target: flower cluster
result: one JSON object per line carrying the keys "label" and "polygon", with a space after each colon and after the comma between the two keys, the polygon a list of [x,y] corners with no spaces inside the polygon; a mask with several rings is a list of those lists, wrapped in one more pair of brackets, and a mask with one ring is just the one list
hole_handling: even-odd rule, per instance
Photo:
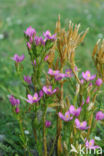
{"label": "flower cluster", "polygon": [[38,93],[34,93],[34,95],[33,96],[29,94],[28,94],[27,98],[28,96],[27,102],[31,104],[36,103],[43,97],[44,93],[47,95],[51,95],[55,93],[57,90],[57,89],[52,90],[52,86],[48,86],[47,88],[47,86],[43,86],[42,90],[39,91],[39,96]]}
{"label": "flower cluster", "polygon": [[70,77],[69,78],[73,76],[72,71],[71,69],[66,69],[65,73],[60,73],[60,71],[59,70],[55,70],[49,69],[48,72],[49,75],[54,76],[54,77],[56,81],[61,80],[66,77]]}
{"label": "flower cluster", "polygon": [[15,108],[15,112],[18,113],[19,113],[19,108],[20,100],[15,98],[12,94],[9,98],[9,100],[13,107]]}
{"label": "flower cluster", "polygon": [[41,36],[37,36],[36,34],[36,30],[30,26],[31,27],[28,27],[24,33],[26,37],[30,38],[29,39],[27,43],[28,50],[29,49],[31,49],[33,43],[34,45],[34,42],[36,46],[40,46],[38,45],[42,46],[40,45],[45,46],[46,42],[50,40],[53,41],[57,40],[56,39],[56,34],[51,35],[50,31],[48,30],[45,32],[43,32],[43,37]]}

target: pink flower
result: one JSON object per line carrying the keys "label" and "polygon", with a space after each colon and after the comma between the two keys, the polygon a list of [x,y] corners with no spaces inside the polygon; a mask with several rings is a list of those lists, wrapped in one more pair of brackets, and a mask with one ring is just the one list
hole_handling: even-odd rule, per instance
{"label": "pink flower", "polygon": [[69,112],[68,110],[65,114],[64,116],[60,111],[58,114],[59,117],[63,120],[67,122],[68,121],[72,120],[73,119],[72,115],[71,117]]}
{"label": "pink flower", "polygon": [[95,141],[93,140],[95,139],[91,139],[89,142],[88,139],[85,143],[86,148],[91,149],[95,149],[100,147],[98,146],[94,146]]}
{"label": "pink flower", "polygon": [[87,122],[85,121],[81,122],[77,119],[75,119],[75,123],[76,127],[77,128],[81,130],[85,130],[89,128],[88,126],[87,128]]}
{"label": "pink flower", "polygon": [[9,99],[9,100],[13,107],[15,107],[15,111],[17,115],[19,112],[19,108],[20,100],[15,98],[12,94]]}
{"label": "pink flower", "polygon": [[51,121],[47,120],[46,119],[45,125],[47,128],[51,126]]}
{"label": "pink flower", "polygon": [[31,84],[32,83],[31,78],[30,76],[25,76],[24,74],[24,81],[28,83],[29,84]]}
{"label": "pink flower", "polygon": [[47,54],[44,59],[44,61],[47,61],[49,57]]}
{"label": "pink flower", "polygon": [[51,35],[50,31],[48,30],[45,32],[43,32],[43,36],[45,37],[45,41],[50,40],[54,40],[52,41],[56,40],[56,34]]}
{"label": "pink flower", "polygon": [[89,104],[90,100],[90,99],[89,95],[86,100],[86,104]]}
{"label": "pink flower", "polygon": [[59,73],[60,71],[59,70],[55,70],[49,69],[48,74],[52,76],[55,76],[55,80],[60,80],[65,77],[65,74],[61,73]]}
{"label": "pink flower", "polygon": [[84,84],[84,80],[82,78],[80,81],[81,84]]}
{"label": "pink flower", "polygon": [[65,77],[72,77],[73,76],[72,71],[71,69],[66,69],[65,73]]}
{"label": "pink flower", "polygon": [[42,97],[43,97],[44,93],[43,90],[40,90],[39,92],[39,96]]}
{"label": "pink flower", "polygon": [[32,35],[29,39],[30,44],[34,43],[33,42],[33,38]]}
{"label": "pink flower", "polygon": [[43,45],[44,47],[45,43],[45,42],[42,37],[36,36],[34,37],[36,38],[34,38],[36,46],[41,45]]}
{"label": "pink flower", "polygon": [[25,57],[24,54],[21,56],[20,56],[17,54],[16,53],[12,59],[13,60],[17,62],[18,63],[24,60]]}
{"label": "pink flower", "polygon": [[47,86],[49,87],[43,86],[43,90],[47,95],[51,95],[55,93],[57,90],[57,89],[52,90],[52,86]]}
{"label": "pink flower", "polygon": [[20,104],[20,100],[15,98],[12,94],[9,99],[10,103],[14,106],[16,106]]}
{"label": "pink flower", "polygon": [[36,92],[33,96],[29,94],[28,95],[28,99],[26,101],[31,104],[38,102],[40,100],[40,96],[39,98],[37,93]]}
{"label": "pink flower", "polygon": [[78,71],[78,69],[76,65],[74,69],[76,71]]}
{"label": "pink flower", "polygon": [[39,101],[40,100],[40,96],[39,98],[37,93],[35,93],[33,97],[33,103],[35,103]]}
{"label": "pink flower", "polygon": [[69,113],[77,117],[79,116],[81,111],[81,107],[80,107],[77,109],[75,109],[75,108],[72,104],[69,109]]}
{"label": "pink flower", "polygon": [[28,49],[31,49],[31,45],[30,42],[27,42],[27,45]]}
{"label": "pink flower", "polygon": [[37,30],[33,29],[31,26],[27,28],[25,32],[24,30],[25,35],[29,37],[35,36],[36,35],[36,31]]}
{"label": "pink flower", "polygon": [[102,111],[98,111],[96,114],[96,120],[103,120],[104,118],[104,113]]}
{"label": "pink flower", "polygon": [[82,100],[81,108],[84,104],[84,100]]}
{"label": "pink flower", "polygon": [[92,75],[91,76],[90,71],[88,71],[84,72],[86,73],[82,72],[82,77],[87,81],[88,81],[92,80],[96,78],[96,75]]}
{"label": "pink flower", "polygon": [[102,79],[99,78],[97,79],[95,84],[98,86],[101,86],[102,82],[103,83]]}
{"label": "pink flower", "polygon": [[65,76],[65,74],[61,73],[59,73],[55,75],[55,80],[58,80],[56,81],[63,79]]}
{"label": "pink flower", "polygon": [[56,76],[59,72],[59,70],[55,70],[49,69],[48,72],[48,74],[52,76]]}
{"label": "pink flower", "polygon": [[19,107],[16,107],[15,110],[16,114],[18,114],[20,110]]}

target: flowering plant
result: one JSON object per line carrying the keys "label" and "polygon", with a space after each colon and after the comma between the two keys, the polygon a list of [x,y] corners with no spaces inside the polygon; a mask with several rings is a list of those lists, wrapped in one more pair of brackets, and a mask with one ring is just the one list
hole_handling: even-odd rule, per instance
{"label": "flowering plant", "polygon": [[104,61],[103,57],[104,55],[104,42],[102,42],[101,48],[98,48],[99,40],[95,46],[92,56],[95,64],[97,68],[96,74],[93,74],[88,70],[81,73],[78,66],[75,61],[75,51],[78,45],[82,42],[88,31],[88,29],[83,33],[78,33],[80,25],[76,25],[73,28],[73,24],[70,21],[69,26],[67,31],[61,27],[60,20],[59,16],[56,26],[55,34],[52,35],[49,30],[43,33],[43,36],[37,36],[36,30],[30,26],[24,33],[28,50],[30,57],[31,63],[33,68],[31,77],[27,75],[23,76],[23,72],[22,68],[21,63],[24,59],[24,54],[19,57],[16,53],[12,59],[15,61],[16,71],[22,76],[23,84],[26,89],[26,97],[24,109],[21,108],[22,102],[18,99],[16,99],[12,94],[9,99],[13,109],[14,114],[20,125],[21,134],[20,136],[24,150],[24,154],[32,155],[32,150],[30,145],[29,147],[29,140],[28,136],[24,133],[26,129],[24,122],[24,115],[29,115],[32,124],[31,126],[32,128],[30,133],[34,133],[34,145],[39,155],[50,156],[54,153],[59,156],[63,155],[72,155],[71,150],[71,144],[78,150],[78,145],[80,144],[84,147],[91,149],[98,149],[99,147],[94,139],[95,135],[94,130],[98,123],[102,123],[104,116],[103,110],[100,104],[98,108],[97,104],[96,99],[98,95],[103,84],[104,78],[104,71],[103,67]]}

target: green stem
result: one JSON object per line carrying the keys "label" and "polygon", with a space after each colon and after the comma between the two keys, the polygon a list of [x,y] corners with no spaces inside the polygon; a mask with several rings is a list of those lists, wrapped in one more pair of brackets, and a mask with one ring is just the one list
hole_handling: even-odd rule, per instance
{"label": "green stem", "polygon": [[31,156],[31,154],[28,148],[26,138],[24,132],[24,131],[22,123],[22,119],[21,121],[20,116],[18,116],[17,119],[19,123],[21,133],[21,137],[20,138],[23,144],[24,151],[24,153],[25,151],[24,156],[26,155],[26,152],[28,152],[29,156]]}
{"label": "green stem", "polygon": [[52,145],[49,155],[50,156],[52,155],[54,148],[56,142],[57,136],[56,136]]}
{"label": "green stem", "polygon": [[47,156],[47,146],[46,133],[45,120],[46,122],[46,110],[44,110],[43,119],[43,138],[44,150],[44,156]]}

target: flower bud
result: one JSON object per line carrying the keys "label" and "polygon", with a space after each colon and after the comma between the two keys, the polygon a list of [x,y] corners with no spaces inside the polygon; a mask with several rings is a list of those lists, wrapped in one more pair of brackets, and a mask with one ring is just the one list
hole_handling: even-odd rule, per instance
{"label": "flower bud", "polygon": [[102,82],[103,83],[102,79],[99,78],[97,79],[95,84],[98,86],[101,86]]}
{"label": "flower bud", "polygon": [[89,95],[86,100],[86,104],[89,104],[90,100],[90,99]]}
{"label": "flower bud", "polygon": [[19,111],[19,107],[15,107],[17,108],[15,110],[16,114],[18,114],[20,110]]}
{"label": "flower bud", "polygon": [[31,45],[28,41],[27,44],[28,49],[31,49]]}
{"label": "flower bud", "polygon": [[46,119],[45,125],[47,128],[51,126],[51,121],[47,120]]}
{"label": "flower bud", "polygon": [[102,111],[98,111],[96,114],[96,120],[103,120],[104,118],[104,113]]}

